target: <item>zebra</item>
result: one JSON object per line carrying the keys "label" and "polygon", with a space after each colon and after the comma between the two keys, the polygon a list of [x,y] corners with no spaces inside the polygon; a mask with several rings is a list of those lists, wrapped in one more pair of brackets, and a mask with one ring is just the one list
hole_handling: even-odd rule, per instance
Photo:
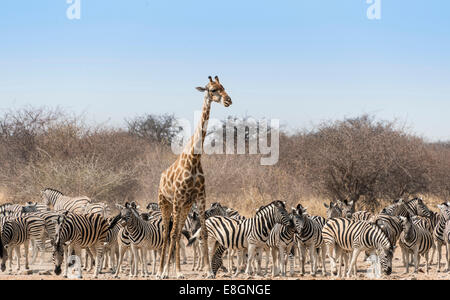
{"label": "zebra", "polygon": [[[442,237],[442,241],[438,248],[439,253],[438,260],[438,271],[440,271],[440,253],[442,242],[446,247],[446,256],[447,260],[446,267],[446,271],[449,272],[450,270],[450,204],[448,201],[447,203],[443,203],[439,205],[438,206],[441,212],[440,220],[439,222],[439,226],[440,226],[442,222],[444,225],[441,232],[440,230],[434,230],[436,231],[435,235],[440,235],[439,238]],[[439,227],[437,226],[436,225],[436,229]]]}
{"label": "zebra", "polygon": [[[294,265],[293,256],[288,254],[291,253],[294,242],[294,235],[296,231],[295,225],[293,221],[289,226],[285,226],[281,224],[275,224],[271,231],[268,239],[266,243],[272,255],[273,266],[272,271],[272,276],[278,276],[281,270],[281,276],[286,276],[286,256],[289,255],[290,267],[290,275],[293,276],[294,274]],[[289,218],[293,219],[296,212],[294,208],[293,208]]]}
{"label": "zebra", "polygon": [[341,217],[342,215],[342,211],[340,207],[336,204],[332,202],[331,201],[329,205],[325,203],[324,204],[325,208],[327,209],[326,213],[327,215],[327,219]]}
{"label": "zebra", "polygon": [[[197,232],[200,228],[200,218],[197,210],[194,206],[192,207],[182,231],[183,235],[188,239],[188,246],[193,246],[194,256],[194,266],[197,259],[198,261],[197,266],[197,270],[204,270],[204,259],[200,250],[202,241],[195,239],[190,243],[189,241],[196,231]],[[227,208],[223,206],[218,202],[214,202],[205,212],[205,220],[211,217],[216,216],[227,216]],[[229,259],[232,259],[230,252],[229,254]],[[199,254],[197,257],[197,252]]]}
{"label": "zebra", "polygon": [[[254,217],[242,221],[238,221],[229,217],[219,216],[210,217],[206,222],[207,230],[213,244],[212,250],[213,256],[211,262],[214,277],[222,264],[222,255],[226,249],[233,249],[240,250],[247,249],[248,254],[246,274],[252,275],[252,264],[258,252],[258,269],[257,273],[261,276],[261,252],[269,237],[271,229],[278,223],[287,226],[292,225],[292,220],[286,210],[284,202],[277,200],[260,208],[256,213]],[[200,228],[194,235],[190,243],[200,235]]]}
{"label": "zebra", "polygon": [[91,199],[85,196],[79,197],[72,197],[64,196],[60,191],[50,188],[46,188],[41,192],[43,200],[43,203],[51,208],[56,211],[59,210],[65,210],[80,214],[84,213],[86,206],[92,202]]}
{"label": "zebra", "polygon": [[351,217],[352,217],[353,220],[358,221],[367,221],[371,219],[374,215],[370,212],[366,211],[357,211],[353,213]]}
{"label": "zebra", "polygon": [[17,258],[17,271],[20,271],[20,245],[24,244],[25,260],[25,269],[29,270],[28,252],[30,240],[35,240],[39,248],[42,248],[48,235],[44,219],[37,216],[29,215],[30,216],[25,216],[9,218],[2,220],[1,241],[1,248],[7,251],[3,251],[1,269],[4,272],[6,268],[6,262],[9,257],[9,272],[11,272],[12,266],[12,251],[15,250]]}
{"label": "zebra", "polygon": [[393,247],[395,248],[399,238],[403,230],[401,219],[397,216],[393,216],[385,214],[379,214],[371,217],[368,221],[376,225],[382,229],[387,236]]}
{"label": "zebra", "polygon": [[390,215],[407,217],[409,215],[415,215],[430,218],[432,218],[432,213],[430,209],[426,206],[421,198],[415,198],[405,202],[401,199],[396,200],[393,204],[389,206],[384,208],[381,212],[382,214],[386,214]]}
{"label": "zebra", "polygon": [[105,203],[88,203],[84,208],[84,214],[99,214],[105,218],[109,211],[108,209],[108,205]]}
{"label": "zebra", "polygon": [[321,251],[322,267],[322,275],[325,276],[326,272],[325,261],[326,251],[326,247],[323,242],[322,233],[322,229],[325,223],[325,219],[321,217],[317,216],[312,217],[307,214],[307,209],[298,204],[296,208],[293,209],[293,218],[296,230],[295,239],[300,250],[301,274],[304,275],[305,256],[306,248],[309,249],[311,268],[310,274],[314,277],[317,271],[318,260],[318,251]]}
{"label": "zebra", "polygon": [[[142,219],[136,209],[136,207],[127,202],[121,211],[119,215],[114,218],[117,220],[122,220],[131,242],[131,248],[134,258],[134,270],[133,274],[137,277],[138,270],[139,254],[139,250],[141,250],[141,254],[142,273],[144,277],[148,276],[147,265],[145,250],[149,249],[154,250],[158,250],[162,248],[163,242],[163,226],[162,217],[158,220],[153,219],[147,222]],[[119,260],[116,272],[114,276],[117,278],[122,261],[123,253],[119,253]],[[154,263],[153,275],[156,271]]]}
{"label": "zebra", "polygon": [[[350,277],[352,270],[356,276],[356,261],[361,251],[375,251],[380,260],[381,267],[384,274],[389,275],[392,273],[393,246],[386,235],[381,228],[374,224],[364,221],[356,221],[341,217],[329,219],[322,230],[322,234],[324,241],[327,246],[328,256],[330,257],[333,273],[335,273],[336,263],[336,258],[343,252],[352,253],[351,257],[351,261],[347,271],[347,277]],[[338,277],[340,275],[341,266],[339,265]]]}
{"label": "zebra", "polygon": [[[105,218],[98,214],[78,214],[68,211],[62,211],[57,219],[53,256],[54,266],[55,264],[54,272],[57,276],[61,274],[61,267],[64,257],[65,247],[66,243],[68,244],[67,251],[67,255],[71,254],[74,252],[76,256],[81,257],[81,248],[89,248],[91,252],[96,254],[96,267],[93,278],[97,278],[102,266],[103,261],[104,247],[107,238],[108,232],[115,224],[119,220],[113,220],[110,224]],[[65,277],[67,277],[69,257],[66,257]],[[82,279],[81,269],[80,267],[78,277]]]}
{"label": "zebra", "polygon": [[405,273],[409,273],[409,254],[413,254],[414,264],[414,273],[417,273],[420,260],[420,255],[425,256],[426,264],[426,272],[428,275],[429,264],[428,255],[431,248],[433,244],[433,239],[432,235],[430,231],[419,224],[418,223],[414,216],[410,217],[409,214],[407,217],[399,216],[402,221],[403,231],[400,237],[399,243],[401,247],[402,251],[403,260],[405,267]]}
{"label": "zebra", "polygon": [[[38,211],[38,208],[36,204],[31,202],[27,202],[25,205],[8,203],[0,205],[0,216],[9,216],[16,217],[28,214],[32,212],[34,212]],[[40,206],[39,209],[41,209]]]}
{"label": "zebra", "polygon": [[150,211],[160,211],[159,204],[156,202],[153,202],[149,203],[146,207],[147,210]]}

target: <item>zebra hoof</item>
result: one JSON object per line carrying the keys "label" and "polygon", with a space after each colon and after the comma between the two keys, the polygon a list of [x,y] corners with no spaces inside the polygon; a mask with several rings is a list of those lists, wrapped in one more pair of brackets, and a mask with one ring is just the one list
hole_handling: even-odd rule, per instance
{"label": "zebra hoof", "polygon": [[184,279],[185,278],[183,274],[181,273],[180,273],[176,276],[178,280],[179,279]]}

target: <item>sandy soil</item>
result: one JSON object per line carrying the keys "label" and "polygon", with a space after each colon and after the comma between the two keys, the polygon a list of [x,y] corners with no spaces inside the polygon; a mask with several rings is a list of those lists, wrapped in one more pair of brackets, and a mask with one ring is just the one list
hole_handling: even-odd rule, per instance
{"label": "sandy soil", "polygon": [[[445,264],[441,265],[441,272],[437,273],[436,257],[433,261],[428,274],[425,274],[425,262],[422,257],[420,267],[418,274],[413,274],[413,267],[410,267],[410,274],[404,274],[405,269],[401,260],[401,251],[397,248],[393,262],[393,273],[388,277],[383,277],[380,279],[401,280],[431,280],[436,279],[443,280],[450,279],[450,272],[442,272],[445,268]],[[51,261],[51,255],[47,254],[43,264],[32,264],[29,271],[24,271],[24,264],[22,264],[22,270],[17,273],[15,264],[13,263],[12,273],[8,275],[8,269],[4,272],[0,273],[0,280],[8,280],[12,279],[25,280],[64,280],[63,276],[56,276],[53,272],[53,264]],[[327,276],[323,277],[320,273],[314,277],[310,275],[300,276],[298,263],[296,266],[294,277],[272,277],[270,273],[265,276],[256,276],[248,277],[244,273],[233,279],[220,271],[216,279],[223,279],[227,280],[231,279],[282,280],[308,280],[337,279],[332,276]],[[192,271],[192,255],[189,248],[187,251],[188,263],[182,266],[183,273],[187,279],[194,279],[192,280],[203,279],[202,272]],[[365,280],[370,279],[367,275],[367,271],[372,265],[368,262],[363,261],[363,254],[361,254],[358,261],[358,272],[356,280]],[[129,279],[128,275],[129,269],[128,263],[124,262],[120,279]],[[111,273],[102,273],[99,277],[100,280],[110,280],[114,278]],[[93,275],[84,271],[83,274],[83,279],[87,280],[92,279]],[[141,279],[156,279],[152,274],[149,278],[135,278],[132,280]],[[330,271],[329,263],[327,258],[327,270]],[[309,272],[309,263],[306,267],[306,272]],[[443,258],[445,255],[445,249],[443,249]],[[263,267],[265,264],[265,258],[263,258]],[[151,265],[147,269],[151,272]],[[229,264],[225,259],[225,265]],[[441,263],[445,261],[441,260]]]}

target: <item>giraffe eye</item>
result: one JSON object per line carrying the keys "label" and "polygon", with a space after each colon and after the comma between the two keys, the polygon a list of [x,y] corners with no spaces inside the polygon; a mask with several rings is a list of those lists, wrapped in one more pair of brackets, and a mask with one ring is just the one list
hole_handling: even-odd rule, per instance
{"label": "giraffe eye", "polygon": [[211,89],[213,90],[209,90],[214,93],[215,91],[216,93],[217,89]]}

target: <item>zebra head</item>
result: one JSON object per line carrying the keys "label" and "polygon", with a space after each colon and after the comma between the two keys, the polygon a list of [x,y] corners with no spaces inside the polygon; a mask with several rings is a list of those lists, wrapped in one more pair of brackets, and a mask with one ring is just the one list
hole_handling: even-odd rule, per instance
{"label": "zebra head", "polygon": [[441,213],[441,216],[444,218],[445,222],[449,221],[450,219],[450,206],[447,201],[447,203],[443,203],[436,206],[440,209]]}
{"label": "zebra head", "polygon": [[376,251],[377,255],[379,258],[382,271],[387,275],[390,275],[392,272],[392,262],[394,250],[391,243],[389,241],[389,246],[387,247],[378,248]]}
{"label": "zebra head", "polygon": [[149,211],[160,211],[160,209],[158,203],[154,202],[152,202],[150,203],[146,206],[146,209]]}
{"label": "zebra head", "polygon": [[22,208],[22,213],[38,212],[36,211],[38,211],[37,207],[37,203],[35,202],[36,203],[31,202],[27,202]]}
{"label": "zebra head", "polygon": [[67,226],[67,222],[69,211],[64,211],[56,218],[55,236],[53,256],[53,260],[55,265],[54,271],[56,275],[60,275],[62,270],[61,268],[64,258],[64,243],[66,238],[65,227],[71,227]]}
{"label": "zebra head", "polygon": [[293,222],[296,230],[298,234],[301,234],[305,225],[306,218],[308,217],[306,210],[306,208],[303,208],[301,204],[298,204],[296,208],[292,208]]}
{"label": "zebra head", "polygon": [[410,216],[408,215],[407,217],[399,216],[401,220],[403,231],[405,241],[411,241],[413,238],[413,222]]}
{"label": "zebra head", "polygon": [[415,207],[417,212],[417,215],[420,216],[428,218],[432,218],[432,212],[425,204],[421,198],[415,198],[411,200],[407,203],[416,201]]}
{"label": "zebra head", "polygon": [[127,224],[132,221],[134,217],[142,218],[137,210],[139,206],[134,202],[128,203],[130,202],[126,202],[124,206],[119,206],[121,207],[120,214],[119,213],[120,219],[124,222],[122,223],[123,225]]}
{"label": "zebra head", "polygon": [[328,206],[325,202],[324,205],[327,209],[327,213],[326,211],[327,217],[328,219],[333,218],[337,218],[342,216],[342,211],[340,207],[336,204],[331,201],[329,205]]}
{"label": "zebra head", "polygon": [[351,219],[353,214],[355,211],[355,204],[353,200],[349,202],[346,200],[339,202],[342,212],[342,217],[348,218]]}
{"label": "zebra head", "polygon": [[282,201],[278,200],[270,203],[270,204],[260,209],[257,214],[260,212],[265,211],[265,207],[274,207],[273,211],[274,217],[275,222],[281,224],[285,226],[292,226],[292,220],[290,217],[288,212],[287,212],[285,203]]}

